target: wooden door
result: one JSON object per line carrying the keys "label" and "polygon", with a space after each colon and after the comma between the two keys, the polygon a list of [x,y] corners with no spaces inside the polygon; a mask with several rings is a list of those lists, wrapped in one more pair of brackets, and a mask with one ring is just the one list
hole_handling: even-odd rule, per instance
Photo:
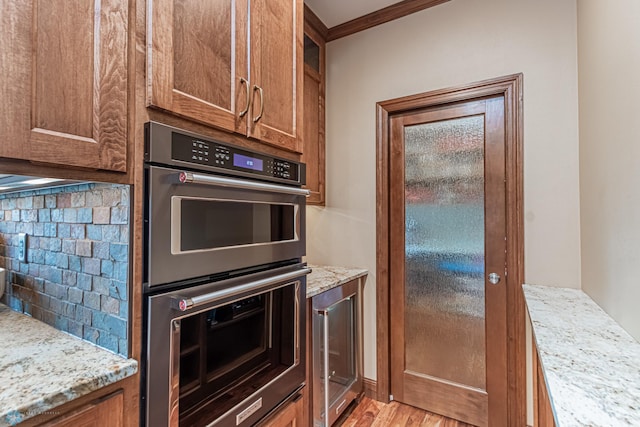
{"label": "wooden door", "polygon": [[190,0],[148,0],[148,55],[147,60],[148,104],[187,118],[233,132],[246,134],[250,94],[250,88],[247,55],[247,29],[248,13],[246,0]]}
{"label": "wooden door", "polygon": [[302,152],[303,60],[303,0],[251,0],[251,32],[250,40],[252,99],[252,108],[249,126],[249,135],[269,144],[292,151]]}
{"label": "wooden door", "polygon": [[[505,154],[504,97],[500,97],[426,109],[394,116],[390,123],[390,162],[391,392],[394,399],[423,409],[478,426],[507,426],[507,331]],[[488,279],[490,272],[501,277],[494,285]]]}
{"label": "wooden door", "polygon": [[93,2],[60,0],[19,1],[3,1],[1,6],[2,35],[0,39],[1,73],[0,94],[3,100],[0,104],[0,156],[64,165],[125,172],[127,167],[127,53],[129,0],[101,0]]}

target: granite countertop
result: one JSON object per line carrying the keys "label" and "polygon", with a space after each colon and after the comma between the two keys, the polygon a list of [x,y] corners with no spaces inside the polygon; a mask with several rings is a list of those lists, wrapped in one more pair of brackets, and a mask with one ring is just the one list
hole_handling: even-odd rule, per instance
{"label": "granite countertop", "polygon": [[310,298],[316,295],[346,283],[350,281],[368,275],[368,270],[360,268],[355,268],[332,266],[326,266],[308,265],[313,270],[307,277],[307,286],[306,297]]}
{"label": "granite countertop", "polygon": [[356,279],[368,275],[369,271],[363,268],[341,267],[322,265],[308,265],[312,272],[307,277],[307,299],[317,295]]}
{"label": "granite countertop", "polygon": [[44,323],[14,311],[0,303],[0,427],[11,426],[42,413],[52,410],[58,406],[137,373],[138,366],[135,360],[122,357],[75,337],[57,330]]}
{"label": "granite countertop", "polygon": [[523,285],[524,292],[539,356],[556,422],[557,427],[590,426],[640,426],[640,344],[623,329],[588,296],[581,290],[528,285]]}

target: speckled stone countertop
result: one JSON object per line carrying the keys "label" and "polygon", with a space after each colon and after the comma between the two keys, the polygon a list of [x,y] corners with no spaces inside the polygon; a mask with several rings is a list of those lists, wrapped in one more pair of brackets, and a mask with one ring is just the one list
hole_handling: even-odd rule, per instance
{"label": "speckled stone countertop", "polygon": [[355,268],[331,266],[326,266],[308,265],[313,270],[307,277],[307,286],[306,297],[309,298],[326,291],[368,274],[368,270],[360,268]]}
{"label": "speckled stone countertop", "polygon": [[581,290],[528,285],[523,285],[525,297],[532,324],[540,361],[545,378],[557,426],[564,427],[600,426],[604,427],[621,426],[640,426],[640,344],[623,329],[588,296]]}
{"label": "speckled stone countertop", "polygon": [[0,427],[11,426],[47,411],[51,412],[56,407],[137,373],[138,366],[136,360],[124,358],[101,348],[55,329],[37,320],[13,311],[5,305],[0,304]]}

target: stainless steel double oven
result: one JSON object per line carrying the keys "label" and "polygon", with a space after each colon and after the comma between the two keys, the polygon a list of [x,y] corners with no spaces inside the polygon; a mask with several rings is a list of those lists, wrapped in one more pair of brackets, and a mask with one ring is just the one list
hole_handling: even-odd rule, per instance
{"label": "stainless steel double oven", "polygon": [[143,417],[147,426],[251,426],[297,395],[305,380],[305,308],[306,276],[310,271],[302,261],[305,250],[305,214],[304,165],[216,141],[182,130],[151,122],[145,127],[145,224],[144,291],[145,295],[144,338]]}

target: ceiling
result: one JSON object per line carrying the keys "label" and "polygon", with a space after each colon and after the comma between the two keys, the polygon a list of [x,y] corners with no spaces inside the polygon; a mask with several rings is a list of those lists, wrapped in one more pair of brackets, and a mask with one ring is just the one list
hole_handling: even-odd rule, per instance
{"label": "ceiling", "polygon": [[328,28],[331,28],[351,20],[357,18],[399,2],[399,0],[307,0],[303,1],[320,19]]}

